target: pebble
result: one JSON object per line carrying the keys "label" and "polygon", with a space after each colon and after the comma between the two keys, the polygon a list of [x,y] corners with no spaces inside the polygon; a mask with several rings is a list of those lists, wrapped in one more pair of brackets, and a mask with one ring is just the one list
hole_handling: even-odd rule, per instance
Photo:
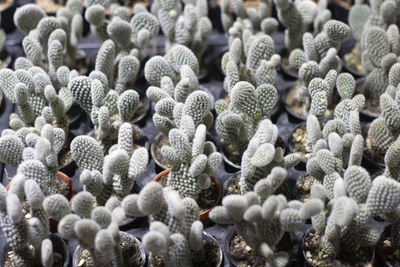
{"label": "pebble", "polygon": [[385,246],[390,247],[391,247],[391,241],[389,240],[385,240],[384,243]]}
{"label": "pebble", "polygon": [[311,258],[312,256],[311,252],[310,251],[306,251],[306,254],[307,258]]}
{"label": "pebble", "polygon": [[81,259],[78,265],[80,267],[84,265],[85,264],[85,260],[83,259]]}

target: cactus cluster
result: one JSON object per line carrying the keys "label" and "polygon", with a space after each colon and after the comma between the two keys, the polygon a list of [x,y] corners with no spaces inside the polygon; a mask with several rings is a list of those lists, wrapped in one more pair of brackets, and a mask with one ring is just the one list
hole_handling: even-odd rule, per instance
{"label": "cactus cluster", "polygon": [[76,163],[82,170],[80,177],[80,181],[84,185],[84,189],[89,192],[95,197],[99,205],[104,205],[109,198],[114,196],[120,199],[130,193],[134,185],[136,179],[140,177],[145,171],[148,163],[148,151],[143,147],[136,148],[133,142],[133,130],[132,125],[128,123],[123,123],[119,129],[118,136],[118,143],[112,146],[109,150],[108,154],[104,156],[103,150],[100,144],[93,138],[89,136],[77,136],[71,143],[71,150],[72,156]]}
{"label": "cactus cluster", "polygon": [[276,251],[276,246],[282,238],[285,232],[289,232],[294,231],[300,228],[305,224],[306,220],[322,212],[323,206],[323,202],[318,199],[310,200],[304,203],[295,200],[290,202],[282,195],[277,195],[273,194],[275,188],[281,184],[286,176],[286,170],[280,167],[275,167],[272,171],[271,175],[258,181],[254,187],[254,191],[249,191],[242,195],[230,195],[223,198],[222,205],[215,208],[210,212],[210,219],[221,224],[233,224],[237,232],[249,246],[271,266],[285,266],[289,261],[289,254],[285,251]]}
{"label": "cactus cluster", "polygon": [[15,131],[8,129],[3,131],[0,140],[1,153],[0,154],[0,161],[9,165],[17,169],[17,175],[23,175],[27,180],[31,179],[39,184],[44,194],[48,195],[61,191],[57,185],[57,173],[59,169],[59,160],[58,155],[64,144],[65,138],[65,134],[63,130],[59,128],[54,128],[49,124],[42,120],[42,125],[39,124],[35,127],[23,127]]}
{"label": "cactus cluster", "polygon": [[148,216],[150,223],[150,230],[143,238],[143,243],[146,249],[154,255],[163,257],[165,266],[169,267],[176,266],[193,266],[193,262],[201,262],[204,260],[203,237],[203,225],[199,220],[199,216],[200,210],[196,202],[193,198],[187,197],[181,198],[178,192],[168,187],[163,188],[161,184],[156,182],[150,182],[143,188],[139,194],[134,194],[126,196],[121,202],[121,206],[127,217],[137,217]]}
{"label": "cactus cluster", "polygon": [[[29,267],[37,266],[52,267],[55,260],[53,244],[49,238],[49,224],[48,213],[46,207],[50,197],[58,196],[58,199],[53,198],[50,205],[59,207],[59,213],[63,210],[69,210],[67,199],[61,195],[54,195],[45,198],[44,194],[36,181],[22,174],[18,174],[12,181],[8,191],[0,184],[0,214],[1,212],[0,226],[7,240],[9,246],[12,253],[8,260],[12,266],[25,266]],[[28,203],[29,210],[24,210],[24,202]],[[25,216],[26,211],[30,214]]]}
{"label": "cactus cluster", "polygon": [[317,183],[312,186],[311,193],[311,198],[323,201],[329,201],[329,209],[320,212],[311,217],[313,226],[316,232],[320,237],[320,243],[323,251],[331,257],[336,258],[345,250],[353,253],[361,247],[373,248],[379,239],[381,234],[379,230],[367,224],[373,216],[381,216],[388,213],[395,212],[399,204],[400,200],[398,196],[400,188],[399,182],[384,176],[378,176],[371,182],[371,178],[366,170],[358,166],[352,166],[347,168],[342,177],[336,171],[334,174],[335,178],[330,181],[329,185],[324,183],[324,185]]}
{"label": "cactus cluster", "polygon": [[[82,108],[85,112],[89,114],[94,125],[94,135],[103,148],[104,152],[107,153],[112,144],[118,139],[118,130],[122,124],[132,121],[140,101],[140,97],[137,91],[130,89],[119,92],[110,88],[108,84],[109,80],[106,74],[114,68],[112,61],[107,63],[107,56],[99,53],[97,60],[100,57],[104,59],[103,66],[109,68],[99,68],[99,70],[92,71],[89,76],[77,76],[68,83],[68,87],[74,99]],[[106,40],[102,48],[113,42],[108,43]]]}
{"label": "cactus cluster", "polygon": [[96,206],[95,197],[88,192],[80,192],[72,198],[71,207],[71,211],[66,212],[61,218],[58,225],[58,231],[62,238],[70,241],[77,240],[82,249],[89,251],[95,266],[130,266],[130,259],[127,255],[123,255],[120,244],[123,238],[123,234],[119,230],[118,225],[124,221],[125,214],[122,208],[110,206]]}
{"label": "cactus cluster", "polygon": [[207,45],[207,41],[212,29],[211,21],[208,17],[208,2],[205,0],[201,0],[183,1],[183,6],[181,1],[175,0],[156,0],[151,7],[151,11],[158,19],[163,34],[167,37],[167,41],[165,45],[165,50],[168,51],[176,44],[183,45],[191,49],[201,63]]}
{"label": "cactus cluster", "polygon": [[[241,170],[240,187],[241,195],[254,190],[254,187],[258,182],[266,177],[270,179],[270,181],[283,181],[286,176],[286,172],[280,171],[273,171],[283,169],[287,170],[298,164],[301,156],[295,153],[284,156],[284,150],[280,147],[276,147],[276,143],[278,136],[278,128],[269,120],[267,119],[262,121],[258,127],[257,131],[249,142],[247,148],[243,154],[241,165]],[[280,183],[268,182],[271,186],[269,190],[273,193],[279,187]]]}
{"label": "cactus cluster", "polygon": [[60,8],[57,12],[56,17],[47,16],[44,10],[38,6],[33,4],[28,4],[18,8],[14,15],[14,21],[18,29],[25,34],[22,44],[26,56],[26,60],[20,58],[18,64],[38,66],[46,69],[53,82],[56,82],[56,73],[58,68],[64,65],[70,68],[77,68],[77,64],[78,54],[77,47],[82,38],[83,30],[83,18],[81,14],[83,7],[79,0],[68,0],[65,7]]}
{"label": "cactus cluster", "polygon": [[[131,18],[131,14],[128,9],[115,3],[111,4],[111,1],[85,1],[85,7],[87,8],[85,12],[85,19],[90,23],[92,31],[96,33],[99,38],[104,41],[110,39],[115,43],[113,48],[109,47],[108,49],[112,49],[116,51],[115,53],[120,59],[125,56],[134,56],[138,62],[135,62],[137,68],[140,68],[140,63],[147,55],[147,49],[151,40],[158,34],[160,26],[156,16],[147,11],[145,7],[140,4],[134,4],[135,15]],[[106,17],[106,9],[110,8],[111,15],[109,20]]]}
{"label": "cactus cluster", "polygon": [[174,86],[174,83],[170,76],[165,76],[161,77],[160,86],[151,86],[147,89],[146,94],[149,99],[156,103],[155,108],[155,112],[153,116],[153,121],[155,125],[163,135],[168,136],[169,131],[175,128],[182,128],[189,127],[184,124],[188,121],[182,119],[185,117],[190,117],[195,128],[200,124],[204,124],[209,129],[213,123],[214,118],[211,112],[211,100],[209,94],[203,87],[199,86],[199,82],[192,68],[187,65],[182,65],[180,68],[180,80]]}

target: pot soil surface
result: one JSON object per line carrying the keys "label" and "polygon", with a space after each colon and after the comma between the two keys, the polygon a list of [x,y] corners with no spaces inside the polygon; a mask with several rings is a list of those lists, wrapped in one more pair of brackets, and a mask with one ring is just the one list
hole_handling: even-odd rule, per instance
{"label": "pot soil surface", "polygon": [[391,238],[390,236],[384,239],[381,249],[381,251],[383,255],[390,264],[394,267],[400,267],[400,248],[396,248],[392,243]]}
{"label": "pot soil surface", "polygon": [[[235,262],[239,267],[262,267],[266,266],[264,258],[260,256],[249,246],[247,244],[243,238],[236,233],[230,242],[229,247],[229,251],[231,256]],[[276,247],[276,251],[285,251],[289,252],[291,248],[290,239],[289,235],[285,234],[281,240]]]}
{"label": "pot soil surface", "polygon": [[[216,266],[219,262],[219,252],[220,250],[218,244],[214,241],[216,240],[209,239],[211,240],[203,240],[204,251],[205,251],[204,261],[198,262],[192,261],[193,267],[205,267],[203,266],[212,267]],[[165,266],[163,257],[155,256],[151,255],[149,258],[150,264],[151,267],[163,267]]]}
{"label": "pot soil surface", "polygon": [[320,238],[322,237],[318,234],[312,232],[314,231],[310,231],[305,237],[304,244],[304,250],[305,256],[308,262],[311,266],[326,267],[364,267],[371,263],[371,256],[373,253],[374,248],[365,248],[361,247],[358,251],[343,250],[339,256],[340,257],[334,258],[332,257],[323,250],[321,250],[322,247]]}
{"label": "pot soil surface", "polygon": [[315,178],[307,174],[307,175],[304,176],[300,178],[300,180],[296,183],[297,199],[304,202],[305,201],[311,198],[310,197],[311,188],[315,181]]}
{"label": "pot soil surface", "polygon": [[307,133],[306,126],[305,124],[299,127],[292,133],[290,142],[293,149],[293,152],[300,154],[300,155],[303,160],[307,160],[311,157],[311,153],[310,153],[306,151],[306,147]]}

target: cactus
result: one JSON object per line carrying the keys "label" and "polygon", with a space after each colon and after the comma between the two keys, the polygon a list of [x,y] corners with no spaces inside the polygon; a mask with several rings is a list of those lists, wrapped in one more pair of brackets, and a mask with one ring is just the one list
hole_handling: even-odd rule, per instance
{"label": "cactus", "polygon": [[396,209],[399,204],[400,200],[397,195],[400,188],[400,184],[392,179],[382,176],[376,177],[371,184],[368,172],[362,168],[357,166],[350,166],[344,173],[344,180],[336,171],[331,177],[329,183],[324,182],[324,185],[318,184],[312,185],[311,194],[312,199],[318,199],[324,201],[327,196],[331,200],[332,206],[330,211],[323,211],[311,217],[313,226],[317,234],[321,236],[320,241],[322,250],[330,257],[337,259],[344,250],[354,252],[361,247],[373,248],[380,237],[380,232],[373,227],[368,225],[368,222],[372,216],[382,215]]}
{"label": "cactus", "polygon": [[146,92],[148,98],[152,101],[156,103],[155,109],[155,113],[153,116],[153,122],[163,135],[168,136],[169,131],[174,128],[180,128],[189,126],[182,124],[182,118],[185,116],[189,116],[192,120],[194,124],[192,127],[196,127],[203,122],[208,129],[212,124],[214,119],[210,109],[211,103],[210,97],[203,87],[199,87],[198,80],[193,70],[187,65],[183,65],[180,69],[180,73],[181,79],[175,86],[171,78],[167,76],[162,77],[160,83],[160,87],[152,86],[149,87]]}
{"label": "cactus", "polygon": [[111,19],[106,19],[106,10],[110,4],[109,2],[97,3],[96,2],[90,3],[86,2],[85,4],[86,8],[85,15],[86,20],[90,23],[92,31],[95,32],[98,37],[104,41],[111,39],[115,44],[115,48],[118,54],[122,57],[128,55],[134,56],[139,62],[145,59],[150,41],[159,33],[159,24],[157,18],[149,12],[139,4],[135,4],[134,9],[139,7],[142,11],[137,13],[130,19],[131,14],[126,8],[114,3],[111,6]]}
{"label": "cactus", "polygon": [[72,213],[65,214],[59,222],[58,227],[58,231],[61,237],[67,240],[77,240],[82,249],[87,250],[90,254],[95,265],[98,266],[108,266],[112,265],[121,266],[129,266],[129,258],[122,254],[120,243],[124,237],[118,229],[118,224],[122,223],[125,217],[124,211],[120,208],[116,208],[112,210],[105,207],[95,205],[94,196],[87,192],[79,192],[73,199],[71,205]]}
{"label": "cactus", "polygon": [[71,143],[71,151],[73,159],[82,170],[80,181],[84,185],[84,189],[93,194],[99,204],[104,205],[110,197],[115,196],[121,199],[126,195],[130,193],[134,185],[134,181],[138,178],[145,172],[148,162],[148,153],[146,149],[142,147],[136,148],[133,142],[133,131],[132,126],[128,123],[123,123],[119,129],[118,136],[118,143],[111,147],[108,154],[104,156],[102,147],[94,138],[87,136],[77,136]]}
{"label": "cactus", "polygon": [[373,157],[377,159],[383,158],[386,152],[389,148],[395,142],[399,135],[400,131],[400,122],[398,113],[399,107],[397,100],[397,88],[400,82],[397,77],[397,73],[400,67],[400,63],[395,63],[390,69],[388,77],[390,82],[386,89],[386,92],[379,96],[380,103],[381,115],[371,123],[368,133],[367,140],[368,140],[367,147]]}
{"label": "cactus", "polygon": [[[54,259],[53,246],[51,241],[47,238],[49,234],[49,225],[47,209],[43,203],[48,203],[48,196],[46,199],[37,182],[22,175],[18,175],[11,181],[9,192],[0,184],[0,211],[1,215],[0,226],[7,239],[8,245],[13,253],[9,260],[17,266],[51,266]],[[68,208],[68,201],[61,195],[58,199],[52,198],[52,205],[57,206],[63,209]],[[24,217],[23,202],[28,202],[30,215],[29,217]]]}
{"label": "cactus", "polygon": [[316,17],[318,12],[318,6],[311,1],[293,2],[286,0],[275,0],[276,5],[278,13],[278,17],[281,23],[286,27],[285,34],[285,46],[291,51],[297,48],[301,47],[302,41],[302,36],[307,30]]}
{"label": "cactus", "polygon": [[267,119],[260,122],[258,129],[250,141],[242,157],[241,168],[240,187],[241,195],[253,190],[258,181],[266,177],[266,181],[272,186],[269,190],[273,193],[278,187],[278,181],[282,182],[286,175],[286,171],[278,171],[284,169],[288,170],[298,164],[300,160],[300,156],[297,154],[290,154],[284,157],[283,156],[284,152],[282,148],[279,147],[275,148],[275,144],[278,137],[278,128],[269,120]]}
{"label": "cactus", "polygon": [[17,169],[17,174],[24,175],[28,179],[34,179],[40,186],[45,195],[56,193],[60,190],[57,184],[57,174],[59,166],[58,159],[58,155],[61,149],[64,145],[65,137],[64,130],[57,128],[45,123],[39,127],[31,128],[23,127],[16,131],[10,130],[3,132],[0,138],[0,144],[3,148],[2,152],[0,156],[0,161],[5,163]]}
{"label": "cactus", "polygon": [[119,127],[124,123],[132,120],[139,104],[140,99],[139,95],[136,91],[131,89],[127,90],[123,89],[119,92],[109,88],[106,73],[109,73],[110,67],[113,63],[108,64],[105,59],[102,61],[97,60],[98,70],[92,72],[89,77],[83,76],[76,77],[68,83],[68,88],[76,102],[81,106],[83,110],[89,114],[94,125],[94,135],[103,147],[105,153],[107,153],[112,144],[117,140]]}
{"label": "cactus", "polygon": [[184,116],[181,121],[181,125],[190,125],[193,127],[183,127],[180,129],[172,129],[169,133],[170,146],[163,146],[161,150],[162,155],[172,167],[167,180],[167,185],[178,192],[183,197],[191,197],[197,200],[201,191],[210,187],[211,183],[210,176],[222,161],[222,155],[216,151],[216,147],[212,142],[206,141],[206,129],[205,125],[201,124],[194,129],[192,117]]}
{"label": "cactus", "polygon": [[207,46],[207,41],[212,29],[212,25],[210,20],[208,17],[208,5],[206,0],[198,0],[190,2],[185,2],[183,7],[179,1],[171,0],[169,1],[155,1],[151,8],[151,12],[157,17],[163,33],[167,38],[166,49],[167,52],[176,44],[184,45],[193,51],[200,63]]}
{"label": "cactus", "polygon": [[216,223],[225,224],[234,224],[236,232],[246,243],[250,247],[271,266],[285,266],[289,260],[289,255],[283,251],[276,251],[276,246],[282,238],[285,232],[294,231],[302,227],[307,219],[320,213],[323,208],[323,202],[317,199],[307,201],[304,204],[297,201],[290,201],[289,203],[283,195],[273,195],[273,187],[278,186],[282,182],[286,175],[286,170],[280,167],[276,167],[271,171],[274,173],[282,173],[283,178],[275,179],[270,176],[266,178],[259,180],[254,187],[254,191],[250,191],[243,195],[230,195],[223,198],[222,205],[215,208],[210,212],[210,219]]}
{"label": "cactus", "polygon": [[216,104],[216,108],[218,115],[216,122],[216,128],[217,132],[227,144],[231,147],[229,150],[239,152],[237,153],[242,156],[249,142],[264,119],[269,119],[272,111],[276,105],[278,100],[278,93],[275,87],[270,84],[265,84],[261,85],[256,88],[248,82],[240,81],[234,85],[230,94],[231,100],[229,104],[224,100],[218,100]]}

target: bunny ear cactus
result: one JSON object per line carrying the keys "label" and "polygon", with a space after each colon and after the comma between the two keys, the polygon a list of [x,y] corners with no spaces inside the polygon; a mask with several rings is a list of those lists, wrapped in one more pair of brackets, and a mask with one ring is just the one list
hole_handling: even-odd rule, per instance
{"label": "bunny ear cactus", "polygon": [[277,7],[278,17],[282,24],[286,27],[285,34],[285,45],[291,52],[293,49],[301,47],[302,35],[307,29],[309,25],[313,22],[315,17],[317,14],[317,5],[311,2],[312,1],[307,1],[296,3],[285,0],[276,0],[275,3]]}
{"label": "bunny ear cactus", "polygon": [[[163,146],[161,150],[163,157],[173,166],[168,176],[167,185],[178,192],[183,197],[190,197],[197,199],[202,190],[209,188],[211,184],[210,176],[220,164],[222,160],[221,154],[217,152],[215,146],[209,144],[206,140],[206,129],[205,125],[201,124],[197,127],[195,132],[186,131],[182,129],[172,129],[169,133],[169,139],[171,146]],[[183,120],[191,120],[191,117],[184,117]]]}
{"label": "bunny ear cactus", "polygon": [[368,139],[369,143],[367,144],[369,149],[378,155],[385,155],[386,152],[399,136],[399,117],[398,113],[399,107],[396,101],[388,94],[384,93],[380,97],[381,116],[374,120],[371,125],[368,131]]}
{"label": "bunny ear cactus", "polygon": [[200,90],[199,83],[195,74],[189,66],[185,65],[181,67],[181,80],[177,83],[175,87],[172,81],[169,77],[163,77],[161,81],[161,87],[152,86],[147,89],[146,94],[150,100],[156,102],[155,113],[153,116],[153,122],[163,135],[168,135],[169,131],[174,128],[185,127],[182,123],[183,118],[186,116],[190,117],[194,128],[203,123],[208,129],[212,124],[214,119],[210,109],[211,103],[210,97],[207,92]]}
{"label": "bunny ear cactus", "polygon": [[[115,211],[110,211],[104,207],[94,207],[93,197],[88,192],[81,192],[75,196],[71,204],[72,209],[76,214],[67,213],[59,222],[58,231],[62,238],[69,240],[77,240],[82,248],[88,250],[91,255],[93,261],[96,266],[107,266],[114,265],[125,266],[125,261],[122,255],[120,244],[122,237],[119,231],[118,226],[119,220],[125,215],[118,219],[118,216],[111,218]],[[117,208],[116,210],[124,212]]]}
{"label": "bunny ear cactus", "polygon": [[[13,180],[10,185],[14,192],[21,192],[20,196],[6,190],[3,186],[0,186],[0,211],[1,215],[0,226],[6,237],[9,246],[13,253],[10,260],[18,266],[36,266],[40,265],[47,266],[54,260],[53,250],[53,246],[51,242],[47,237],[49,234],[48,214],[43,205],[43,201],[46,201],[42,192],[38,184],[32,180],[26,180],[24,176],[17,176],[15,182]],[[23,212],[21,200],[26,199],[29,204],[30,218],[25,217]],[[66,199],[53,199],[52,205],[60,207],[65,205]]]}
{"label": "bunny ear cactus", "polygon": [[[193,199],[187,197],[182,199],[177,192],[168,187],[163,188],[162,185],[156,182],[150,182],[143,188],[139,194],[134,194],[126,196],[121,202],[121,206],[128,217],[137,216],[148,216],[151,223],[150,230],[143,238],[143,242],[146,249],[155,255],[164,257],[165,266],[174,266],[170,264],[177,264],[180,266],[192,266],[192,260],[201,260],[204,256],[202,240],[203,225],[199,220],[199,208]],[[168,240],[172,242],[162,242]]]}
{"label": "bunny ear cactus", "polygon": [[[253,38],[252,41],[248,41],[248,50],[239,38],[236,38],[232,41],[230,49],[226,54],[225,52],[222,62],[222,70],[226,76],[224,80],[224,90],[230,95],[233,87],[240,81],[247,81],[255,86],[260,86],[266,84],[275,84],[277,76],[277,72],[276,69],[280,63],[280,55],[274,54],[275,50],[275,46],[270,36],[262,34]],[[245,56],[245,61],[242,62],[242,56],[243,52]]]}
{"label": "bunny ear cactus", "polygon": [[93,194],[97,199],[98,203],[104,204],[111,195],[121,198],[128,194],[132,190],[135,180],[145,172],[148,162],[148,153],[145,148],[140,148],[134,149],[133,145],[133,133],[132,126],[128,123],[123,123],[119,129],[118,144],[113,147],[109,154],[103,157],[103,150],[99,144],[94,138],[86,136],[80,136],[75,138],[71,143],[71,153],[78,166],[83,170],[80,179],[86,190]]}
{"label": "bunny ear cactus", "polygon": [[263,120],[259,125],[257,131],[249,142],[247,148],[243,154],[242,159],[241,168],[240,189],[242,194],[253,191],[255,184],[260,180],[266,177],[265,181],[269,186],[268,191],[274,192],[282,183],[286,175],[286,171],[282,172],[282,168],[287,170],[298,164],[300,160],[300,156],[297,154],[290,154],[284,157],[283,154],[282,148],[275,148],[275,144],[278,137],[278,128],[269,120]]}
{"label": "bunny ear cactus", "polygon": [[32,156],[27,156],[30,148],[25,148],[24,152],[26,157],[19,165],[17,172],[19,174],[23,174],[28,179],[32,179],[41,185],[43,191],[46,195],[56,193],[60,190],[57,185],[58,158],[58,154],[63,146],[65,141],[65,135],[63,130],[59,128],[53,128],[50,124],[46,124],[42,127],[40,137],[34,133],[30,133],[26,135],[25,141],[28,146],[32,146]]}
{"label": "bunny ear cactus", "polygon": [[158,1],[152,5],[152,13],[157,16],[162,32],[168,39],[166,46],[167,51],[176,44],[184,45],[190,48],[196,56],[200,61],[207,45],[207,40],[212,30],[212,26],[211,22],[207,16],[208,14],[207,1],[201,0],[197,0],[190,3],[185,3],[182,15],[182,4],[178,1],[170,0],[168,1]]}
{"label": "bunny ear cactus", "polygon": [[[400,200],[396,195],[399,188],[399,183],[390,178],[382,176],[377,177],[371,184],[368,172],[362,168],[357,166],[350,166],[344,174],[344,180],[339,176],[335,179],[333,188],[334,196],[332,203],[333,205],[330,211],[322,211],[312,217],[313,226],[316,231],[321,237],[322,250],[332,257],[338,257],[342,251],[356,251],[361,247],[374,247],[380,237],[380,232],[376,229],[368,225],[370,218],[379,214],[383,214],[391,212],[395,210],[399,204]],[[312,199],[318,199],[323,200],[327,188],[318,184],[313,184],[311,192]],[[347,192],[349,196],[346,196]]]}
{"label": "bunny ear cactus", "polygon": [[[223,198],[222,205],[215,208],[210,212],[210,219],[216,223],[225,224],[234,224],[237,234],[260,256],[264,258],[266,262],[272,266],[285,266],[289,260],[289,256],[286,252],[280,251],[276,251],[276,246],[283,236],[285,232],[295,231],[304,225],[307,219],[321,212],[323,208],[323,202],[318,199],[310,200],[304,203],[299,203],[295,201],[288,202],[283,195],[273,195],[271,191],[265,186],[270,183],[265,180],[269,179],[267,178],[261,180],[256,184],[254,192],[250,191],[243,195],[230,195]],[[286,172],[283,168],[277,167],[272,172],[282,172],[286,177]]]}
{"label": "bunny ear cactus", "polygon": [[275,87],[270,84],[262,84],[256,88],[248,82],[240,81],[233,87],[230,94],[231,100],[229,105],[223,100],[219,100],[216,104],[218,115],[216,122],[216,129],[218,134],[226,141],[232,144],[239,149],[240,153],[244,151],[248,143],[261,121],[270,117],[272,111],[276,106],[278,98],[278,93]]}

